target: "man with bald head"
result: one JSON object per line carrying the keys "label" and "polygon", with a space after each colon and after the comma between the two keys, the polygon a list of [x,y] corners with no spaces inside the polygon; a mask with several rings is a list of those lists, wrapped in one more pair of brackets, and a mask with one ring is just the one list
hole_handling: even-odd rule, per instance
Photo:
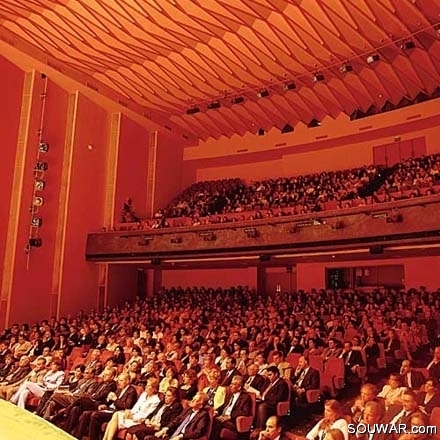
{"label": "man with bald head", "polygon": [[258,373],[259,369],[259,365],[253,363],[248,366],[247,371],[247,375],[244,376],[243,385],[244,389],[249,392],[257,393],[261,393],[265,387],[267,383],[267,379],[262,375]]}

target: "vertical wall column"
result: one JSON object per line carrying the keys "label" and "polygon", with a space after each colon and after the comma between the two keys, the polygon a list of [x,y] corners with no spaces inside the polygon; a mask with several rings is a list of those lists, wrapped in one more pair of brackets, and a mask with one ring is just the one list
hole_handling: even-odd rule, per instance
{"label": "vertical wall column", "polygon": [[15,160],[15,168],[10,205],[7,239],[6,239],[0,298],[0,328],[8,327],[9,323],[13,285],[14,272],[16,256],[18,231],[21,213],[23,185],[27,149],[29,134],[35,78],[35,72],[25,73],[24,81],[18,139]]}
{"label": "vertical wall column", "polygon": [[257,266],[257,284],[256,282],[257,288],[257,293],[259,294],[263,294],[265,293],[266,285],[266,268],[263,266]]}
{"label": "vertical wall column", "polygon": [[156,207],[155,204],[155,193],[156,189],[155,187],[156,183],[157,157],[158,131],[151,131],[149,139],[148,162],[147,189],[147,207],[146,211],[147,217],[151,217],[154,215]]}

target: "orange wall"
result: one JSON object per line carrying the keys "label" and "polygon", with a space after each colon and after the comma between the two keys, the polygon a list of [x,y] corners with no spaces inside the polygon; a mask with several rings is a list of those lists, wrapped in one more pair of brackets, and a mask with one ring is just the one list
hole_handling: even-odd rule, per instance
{"label": "orange wall", "polygon": [[149,134],[147,130],[123,115],[121,119],[117,172],[117,181],[115,199],[115,207],[114,216],[115,222],[119,222],[124,201],[130,196],[132,199],[136,214],[141,217],[146,217],[147,194],[148,148],[149,138]]}
{"label": "orange wall", "polygon": [[219,269],[165,270],[162,271],[162,285],[165,287],[175,287],[179,286],[184,287],[202,286],[215,288],[219,287],[226,288],[239,285],[248,286],[252,289],[256,289],[257,275],[257,271],[256,267],[251,267],[247,268]]}
{"label": "orange wall", "polygon": [[[4,107],[0,119],[0,129],[2,140],[2,151],[1,158],[2,166],[0,192],[0,243],[5,243],[8,226],[10,203],[14,171],[16,148],[18,137],[18,130],[20,118],[24,73],[0,56],[0,77],[8,79],[5,81],[0,81],[0,94],[4,103]],[[5,251],[5,246],[0,244],[0,271],[3,267]]]}
{"label": "orange wall", "polygon": [[[109,121],[107,113],[101,108],[81,95],[79,95],[71,172],[65,242],[62,284],[60,288],[61,294],[61,315],[74,310],[96,308],[99,282],[98,275],[98,265],[85,261],[85,252],[87,233],[92,230],[99,230],[103,225],[104,198],[107,167],[107,157]],[[92,149],[88,150],[88,145],[93,145]]]}
{"label": "orange wall", "polygon": [[123,303],[126,301],[134,301],[137,294],[137,265],[117,264],[109,264],[108,268],[107,289],[108,305],[118,305]]}
{"label": "orange wall", "polygon": [[394,265],[403,264],[405,276],[405,288],[419,287],[423,285],[430,289],[436,289],[440,288],[440,282],[438,278],[438,274],[440,270],[440,257],[413,257],[415,258],[401,259],[365,260],[349,262],[345,261],[339,262],[317,263],[306,263],[297,265],[297,288],[308,291],[312,288],[325,288],[326,283],[325,276],[325,268],[357,267],[377,265]]}
{"label": "orange wall", "polygon": [[[43,226],[38,230],[44,245],[40,248],[32,248],[29,254],[29,262],[27,266],[27,258],[24,249],[29,237],[31,216],[28,210],[32,203],[32,197],[34,181],[33,167],[36,161],[41,114],[43,102],[41,96],[44,90],[44,80],[37,74],[35,78],[32,111],[22,192],[21,207],[14,272],[14,279],[11,303],[11,320],[22,320],[29,321],[42,318],[54,313],[56,309],[56,297],[50,294],[52,287],[52,275],[55,246],[55,235],[59,205],[58,202],[64,141],[66,126],[67,94],[52,82],[48,81],[44,118],[42,128],[43,140],[49,144],[49,152],[40,156],[40,160],[48,161],[49,167],[43,178],[46,183],[46,189],[40,194],[44,199],[44,205],[40,208],[37,215],[43,219]],[[31,303],[39,307],[30,307]]]}
{"label": "orange wall", "polygon": [[158,132],[158,139],[156,175],[154,202],[155,210],[165,207],[175,196],[181,190],[182,171],[183,149],[176,144],[176,141],[165,132]]}
{"label": "orange wall", "polygon": [[398,136],[402,141],[425,136],[428,153],[440,151],[438,140],[438,126],[440,122],[438,111],[439,99],[437,99],[399,110],[351,122],[345,114],[336,119],[326,118],[321,127],[309,129],[303,124],[298,125],[294,133],[281,135],[278,130],[271,130],[266,136],[260,137],[250,133],[242,137],[234,136],[229,139],[223,138],[218,141],[211,140],[194,147],[189,147],[184,150],[184,168],[181,181],[184,187],[196,181],[236,177],[253,180],[269,177],[299,175],[317,171],[356,167],[373,162],[373,146],[393,143]]}

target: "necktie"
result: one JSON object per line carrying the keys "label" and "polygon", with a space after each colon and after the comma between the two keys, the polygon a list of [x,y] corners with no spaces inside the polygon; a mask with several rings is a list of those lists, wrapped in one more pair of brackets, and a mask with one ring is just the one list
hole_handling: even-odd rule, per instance
{"label": "necktie", "polygon": [[404,420],[407,416],[407,412],[405,411],[404,410],[401,416],[398,420],[398,424],[402,424],[404,421]]}
{"label": "necktie", "polygon": [[190,411],[189,413],[178,427],[176,431],[173,433],[173,437],[175,437],[180,434],[185,432],[185,430],[187,426],[190,422],[193,414],[194,414],[193,411]]}
{"label": "necktie", "polygon": [[232,394],[227,406],[225,408],[223,412],[223,415],[230,416],[230,414],[234,405],[234,400],[235,394]]}
{"label": "necktie", "polygon": [[305,369],[304,371],[303,369],[296,383],[297,386],[300,387],[301,387],[303,381],[306,373]]}
{"label": "necktie", "polygon": [[269,385],[263,393],[262,398],[264,400],[268,393],[275,383],[276,382],[273,382],[269,384]]}
{"label": "necktie", "polygon": [[247,380],[245,384],[245,385],[250,386],[253,380],[253,378],[251,375]]}

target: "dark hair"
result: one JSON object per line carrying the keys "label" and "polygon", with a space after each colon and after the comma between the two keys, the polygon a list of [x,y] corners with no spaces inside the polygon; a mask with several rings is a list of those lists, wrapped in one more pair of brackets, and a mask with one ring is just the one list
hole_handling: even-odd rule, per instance
{"label": "dark hair", "polygon": [[274,366],[271,366],[267,367],[266,372],[270,372],[275,374],[280,375],[280,373],[278,367],[277,367],[273,365]]}

